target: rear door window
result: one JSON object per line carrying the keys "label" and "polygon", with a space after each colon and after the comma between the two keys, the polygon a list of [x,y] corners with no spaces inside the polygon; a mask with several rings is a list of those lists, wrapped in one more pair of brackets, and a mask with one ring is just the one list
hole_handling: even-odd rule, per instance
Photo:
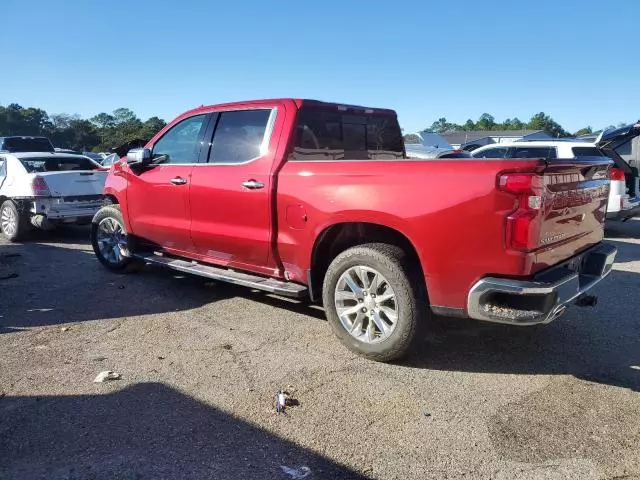
{"label": "rear door window", "polygon": [[594,147],[573,147],[572,150],[573,153],[576,158],[583,157],[598,157],[605,156],[598,148]]}
{"label": "rear door window", "polygon": [[553,159],[557,158],[557,153],[555,147],[516,147],[511,149],[510,148],[509,157],[512,158],[544,158]]}
{"label": "rear door window", "polygon": [[291,155],[291,160],[298,161],[329,160],[397,159],[404,158],[404,144],[400,127],[395,116],[391,114],[376,114],[365,111],[342,111],[337,108],[314,106],[304,106],[299,110],[294,150]]}
{"label": "rear door window", "polygon": [[242,110],[221,112],[215,129],[208,162],[222,164],[242,164],[258,158],[266,152],[266,146],[269,140],[267,132],[272,109],[257,109],[255,110]]}

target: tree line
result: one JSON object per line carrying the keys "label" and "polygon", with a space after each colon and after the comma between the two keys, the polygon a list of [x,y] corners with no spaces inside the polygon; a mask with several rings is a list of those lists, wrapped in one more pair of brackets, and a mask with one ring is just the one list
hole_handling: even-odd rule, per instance
{"label": "tree line", "polygon": [[89,119],[84,119],[78,115],[60,114],[49,114],[43,109],[31,107],[26,107],[13,103],[5,107],[0,104],[0,136],[46,136],[51,140],[55,147],[68,148],[78,151],[86,151],[105,152],[136,139],[149,140],[161,129],[166,125],[165,121],[155,116],[143,121],[131,110],[127,108],[119,108],[110,113],[101,113]]}
{"label": "tree line", "polygon": [[[593,133],[592,127],[588,126],[571,133],[566,130],[550,116],[542,111],[532,116],[528,122],[523,122],[517,118],[508,118],[502,122],[497,122],[492,114],[483,113],[476,122],[469,118],[464,124],[459,124],[450,122],[444,117],[440,118],[423,130],[424,132],[441,133],[447,133],[461,131],[513,130],[541,130],[546,132],[551,136],[555,138],[570,137],[584,135]],[[622,126],[626,124],[622,123],[617,126]],[[612,125],[606,128],[615,127]]]}

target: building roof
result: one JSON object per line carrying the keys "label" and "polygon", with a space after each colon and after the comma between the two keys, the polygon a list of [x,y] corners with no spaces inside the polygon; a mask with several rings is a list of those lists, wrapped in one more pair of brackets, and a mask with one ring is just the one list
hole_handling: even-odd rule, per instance
{"label": "building roof", "polygon": [[489,130],[483,131],[462,131],[443,133],[439,134],[451,144],[463,144],[489,137],[504,137],[521,138],[530,135],[543,132],[543,130],[528,130],[497,130],[493,131]]}

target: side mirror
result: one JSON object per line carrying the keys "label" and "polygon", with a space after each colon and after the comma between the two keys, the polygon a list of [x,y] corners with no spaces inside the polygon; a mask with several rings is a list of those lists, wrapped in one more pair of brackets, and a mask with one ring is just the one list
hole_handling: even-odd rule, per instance
{"label": "side mirror", "polygon": [[127,164],[132,165],[137,165],[141,166],[150,165],[152,156],[151,150],[146,148],[137,148],[128,151],[127,156]]}

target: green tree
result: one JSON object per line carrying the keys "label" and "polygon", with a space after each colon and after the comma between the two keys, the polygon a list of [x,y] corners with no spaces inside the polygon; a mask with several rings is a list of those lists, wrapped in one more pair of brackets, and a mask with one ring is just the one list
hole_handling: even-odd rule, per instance
{"label": "green tree", "polygon": [[139,138],[145,140],[149,140],[159,131],[166,126],[166,122],[158,117],[154,116],[146,120],[143,124],[141,129],[139,133]]}
{"label": "green tree", "polygon": [[474,120],[468,119],[463,126],[462,129],[466,131],[471,131],[476,130],[476,126],[475,122],[472,121]]}
{"label": "green tree", "polygon": [[434,124],[423,131],[427,132],[438,133],[443,133],[461,130],[463,128],[459,125],[454,123],[449,122],[443,117],[432,123]]}
{"label": "green tree", "polygon": [[483,113],[476,124],[476,128],[479,130],[492,130],[496,128],[495,120],[493,116],[487,113]]}
{"label": "green tree", "polygon": [[115,117],[112,115],[103,112],[91,118],[90,121],[96,125],[100,129],[104,129],[113,128],[115,125]]}
{"label": "green tree", "polygon": [[566,137],[571,135],[567,132],[556,122],[548,115],[547,116],[544,112],[540,112],[534,115],[533,115],[527,126],[530,130],[542,130],[548,133],[550,136],[558,138],[559,137]]}
{"label": "green tree", "polygon": [[593,130],[591,126],[588,126],[581,129],[580,129],[573,134],[573,136],[577,137],[583,135],[588,135],[593,133]]}

